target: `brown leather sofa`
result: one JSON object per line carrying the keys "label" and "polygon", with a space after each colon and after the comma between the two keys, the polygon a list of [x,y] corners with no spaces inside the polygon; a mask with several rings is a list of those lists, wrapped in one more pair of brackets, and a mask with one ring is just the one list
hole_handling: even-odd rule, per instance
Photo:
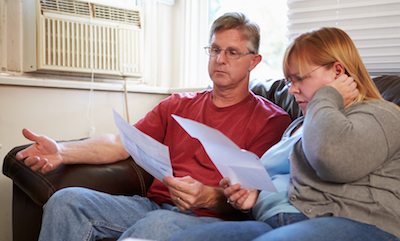
{"label": "brown leather sofa", "polygon": [[[13,227],[13,241],[32,241],[37,240],[40,229],[42,214],[42,207],[53,193],[62,188],[72,186],[81,186],[117,195],[145,195],[147,188],[151,185],[153,178],[141,168],[130,158],[113,164],[103,165],[65,165],[61,166],[55,170],[44,175],[33,171],[15,158],[16,153],[29,145],[17,146],[9,152],[4,160],[3,169],[3,173],[13,180],[13,205],[12,209]],[[255,93],[265,97],[280,106],[289,113],[293,120],[301,115],[301,111],[292,96],[288,94],[288,89],[284,84],[283,80],[255,80],[250,82],[250,89]],[[391,101],[400,106],[400,76],[381,76],[374,78],[374,80],[383,97],[387,100]]]}

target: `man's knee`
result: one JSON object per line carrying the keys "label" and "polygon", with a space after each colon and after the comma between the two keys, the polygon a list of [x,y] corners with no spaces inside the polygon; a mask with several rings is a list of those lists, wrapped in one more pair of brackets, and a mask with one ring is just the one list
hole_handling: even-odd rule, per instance
{"label": "man's knee", "polygon": [[177,222],[175,221],[181,220],[185,215],[186,214],[179,213],[172,211],[168,210],[164,210],[160,209],[162,210],[158,210],[152,211],[147,213],[146,217],[146,221],[147,220],[153,224],[157,224],[158,223],[164,225],[169,225],[167,224],[173,225]]}
{"label": "man's knee", "polygon": [[80,203],[83,198],[87,198],[86,192],[91,190],[89,190],[84,188],[74,187],[67,187],[69,188],[64,188],[59,190],[52,195],[49,199],[44,206],[44,210],[50,210],[54,209],[59,210],[63,208],[69,208],[75,206]]}

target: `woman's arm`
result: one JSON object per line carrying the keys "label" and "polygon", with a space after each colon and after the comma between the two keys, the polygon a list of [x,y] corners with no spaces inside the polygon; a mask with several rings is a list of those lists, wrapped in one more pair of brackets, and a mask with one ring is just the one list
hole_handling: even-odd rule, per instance
{"label": "woman's arm", "polygon": [[370,105],[361,102],[353,104],[349,108],[343,109],[344,105],[342,96],[336,89],[331,86],[324,86],[317,91],[313,99],[307,106],[307,113],[304,124],[303,145],[303,149],[308,161],[317,173],[320,178],[326,181],[339,182],[339,183],[355,181],[365,176],[375,170],[386,160],[388,153],[387,140],[383,129],[380,122],[376,117],[377,112]]}

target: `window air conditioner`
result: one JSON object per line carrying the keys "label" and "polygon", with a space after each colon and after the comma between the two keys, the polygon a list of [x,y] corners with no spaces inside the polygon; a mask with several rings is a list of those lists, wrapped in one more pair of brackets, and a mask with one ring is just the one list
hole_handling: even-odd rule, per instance
{"label": "window air conditioner", "polygon": [[142,18],[140,9],[135,7],[125,8],[120,6],[116,7],[98,4],[92,1],[74,0],[22,0],[23,54],[23,72],[42,72],[58,74],[68,73],[75,75],[89,74],[94,73],[110,77],[116,76],[139,78],[143,76],[144,53],[143,26]]}

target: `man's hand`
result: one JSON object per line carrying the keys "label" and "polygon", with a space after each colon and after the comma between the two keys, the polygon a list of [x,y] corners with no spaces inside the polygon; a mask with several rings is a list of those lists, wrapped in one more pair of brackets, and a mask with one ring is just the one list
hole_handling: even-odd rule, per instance
{"label": "man's hand", "polygon": [[255,204],[257,200],[259,193],[259,191],[255,189],[242,189],[240,185],[240,184],[229,185],[229,178],[224,178],[220,181],[220,185],[224,190],[224,194],[230,204],[235,208],[243,211],[251,209]]}
{"label": "man's hand", "polygon": [[350,77],[345,74],[343,74],[336,79],[330,83],[327,85],[329,85],[335,88],[342,96],[344,103],[344,107],[346,107],[349,105],[354,102],[354,101],[357,97],[359,93],[358,89],[357,88],[357,84],[352,77]]}
{"label": "man's hand", "polygon": [[221,200],[223,196],[221,188],[218,188],[207,186],[201,183],[189,176],[178,178],[170,177],[166,177],[162,180],[169,190],[172,199],[176,206],[182,211],[192,210],[198,208],[217,209]]}
{"label": "man's hand", "polygon": [[60,154],[60,148],[58,144],[53,140],[47,137],[42,135],[38,135],[26,129],[23,129],[23,134],[27,139],[36,142],[24,150],[22,150],[16,154],[17,159],[21,160],[25,158],[24,163],[34,171],[38,171],[42,173],[48,172],[58,167],[62,162],[62,158]]}

